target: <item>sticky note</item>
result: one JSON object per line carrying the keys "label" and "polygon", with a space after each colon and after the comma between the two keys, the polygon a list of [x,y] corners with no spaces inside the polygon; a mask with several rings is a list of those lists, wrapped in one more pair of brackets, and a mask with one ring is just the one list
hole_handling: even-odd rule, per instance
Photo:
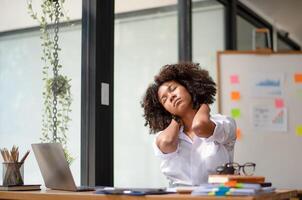
{"label": "sticky note", "polygon": [[302,83],[302,73],[296,73],[294,76],[295,83]]}
{"label": "sticky note", "polygon": [[238,84],[239,83],[239,79],[238,75],[232,75],[231,74],[230,79],[231,84]]}
{"label": "sticky note", "polygon": [[231,116],[234,118],[239,118],[240,116],[240,109],[237,108],[233,108],[231,111]]}
{"label": "sticky note", "polygon": [[298,125],[296,128],[296,133],[298,136],[302,136],[302,125]]}
{"label": "sticky note", "polygon": [[236,91],[232,91],[231,94],[231,99],[234,101],[236,101],[240,99],[240,92]]}
{"label": "sticky note", "polygon": [[236,136],[237,140],[241,140],[242,137],[240,128],[237,128],[236,132]]}
{"label": "sticky note", "polygon": [[275,107],[278,108],[283,108],[284,107],[284,103],[283,99],[277,98],[275,100]]}

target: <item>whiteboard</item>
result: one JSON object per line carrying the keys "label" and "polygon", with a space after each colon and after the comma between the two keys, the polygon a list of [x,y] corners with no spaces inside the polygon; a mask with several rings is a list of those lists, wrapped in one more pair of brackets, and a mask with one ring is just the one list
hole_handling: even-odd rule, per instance
{"label": "whiteboard", "polygon": [[246,162],[256,162],[256,167],[255,175],[261,175],[266,177],[266,181],[271,182],[276,188],[302,188],[302,101],[302,52],[280,53],[264,53],[233,51],[227,51],[223,52],[218,52],[217,56],[219,113],[234,117],[241,134],[241,138],[236,141],[234,160],[242,164]]}

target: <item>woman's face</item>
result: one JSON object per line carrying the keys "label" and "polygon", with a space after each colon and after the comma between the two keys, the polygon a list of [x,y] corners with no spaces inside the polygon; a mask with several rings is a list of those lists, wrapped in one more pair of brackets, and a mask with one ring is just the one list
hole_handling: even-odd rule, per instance
{"label": "woman's face", "polygon": [[181,116],[185,113],[187,109],[192,109],[192,97],[184,86],[175,81],[167,81],[160,86],[158,90],[158,98],[160,102],[167,111],[172,114],[177,116]]}

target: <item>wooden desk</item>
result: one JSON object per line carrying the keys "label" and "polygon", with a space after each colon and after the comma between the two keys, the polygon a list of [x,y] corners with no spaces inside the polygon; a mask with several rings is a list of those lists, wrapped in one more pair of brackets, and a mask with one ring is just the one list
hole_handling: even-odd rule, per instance
{"label": "wooden desk", "polygon": [[8,192],[6,191],[0,191],[0,199],[13,200],[53,200],[51,199],[60,200],[120,200],[213,200],[217,199],[222,200],[228,200],[232,199],[239,200],[273,200],[288,199],[293,198],[297,196],[297,190],[279,190],[275,193],[259,195],[255,196],[225,197],[205,196],[193,196],[185,194],[178,194],[156,195],[137,196],[115,195],[107,195],[93,194],[93,192],[70,192],[51,190],[43,190],[41,191],[28,191],[20,192],[22,191],[17,192],[13,191]]}

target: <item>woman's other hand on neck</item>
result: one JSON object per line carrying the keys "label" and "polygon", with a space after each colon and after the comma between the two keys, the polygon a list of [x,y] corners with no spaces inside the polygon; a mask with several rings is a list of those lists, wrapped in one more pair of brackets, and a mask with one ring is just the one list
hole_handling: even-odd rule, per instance
{"label": "woman's other hand on neck", "polygon": [[177,120],[172,119],[171,122],[167,128],[163,130],[163,132],[159,134],[159,135],[156,140],[156,143],[160,150],[164,153],[170,153],[176,151],[178,144],[178,140],[179,130],[181,125],[182,124],[176,121]]}
{"label": "woman's other hand on neck", "polygon": [[196,135],[200,137],[206,138],[210,137],[213,133],[216,125],[215,124],[214,122],[210,120],[210,109],[208,105],[206,104],[202,104],[196,113],[193,119],[192,124],[192,129],[195,134]]}

